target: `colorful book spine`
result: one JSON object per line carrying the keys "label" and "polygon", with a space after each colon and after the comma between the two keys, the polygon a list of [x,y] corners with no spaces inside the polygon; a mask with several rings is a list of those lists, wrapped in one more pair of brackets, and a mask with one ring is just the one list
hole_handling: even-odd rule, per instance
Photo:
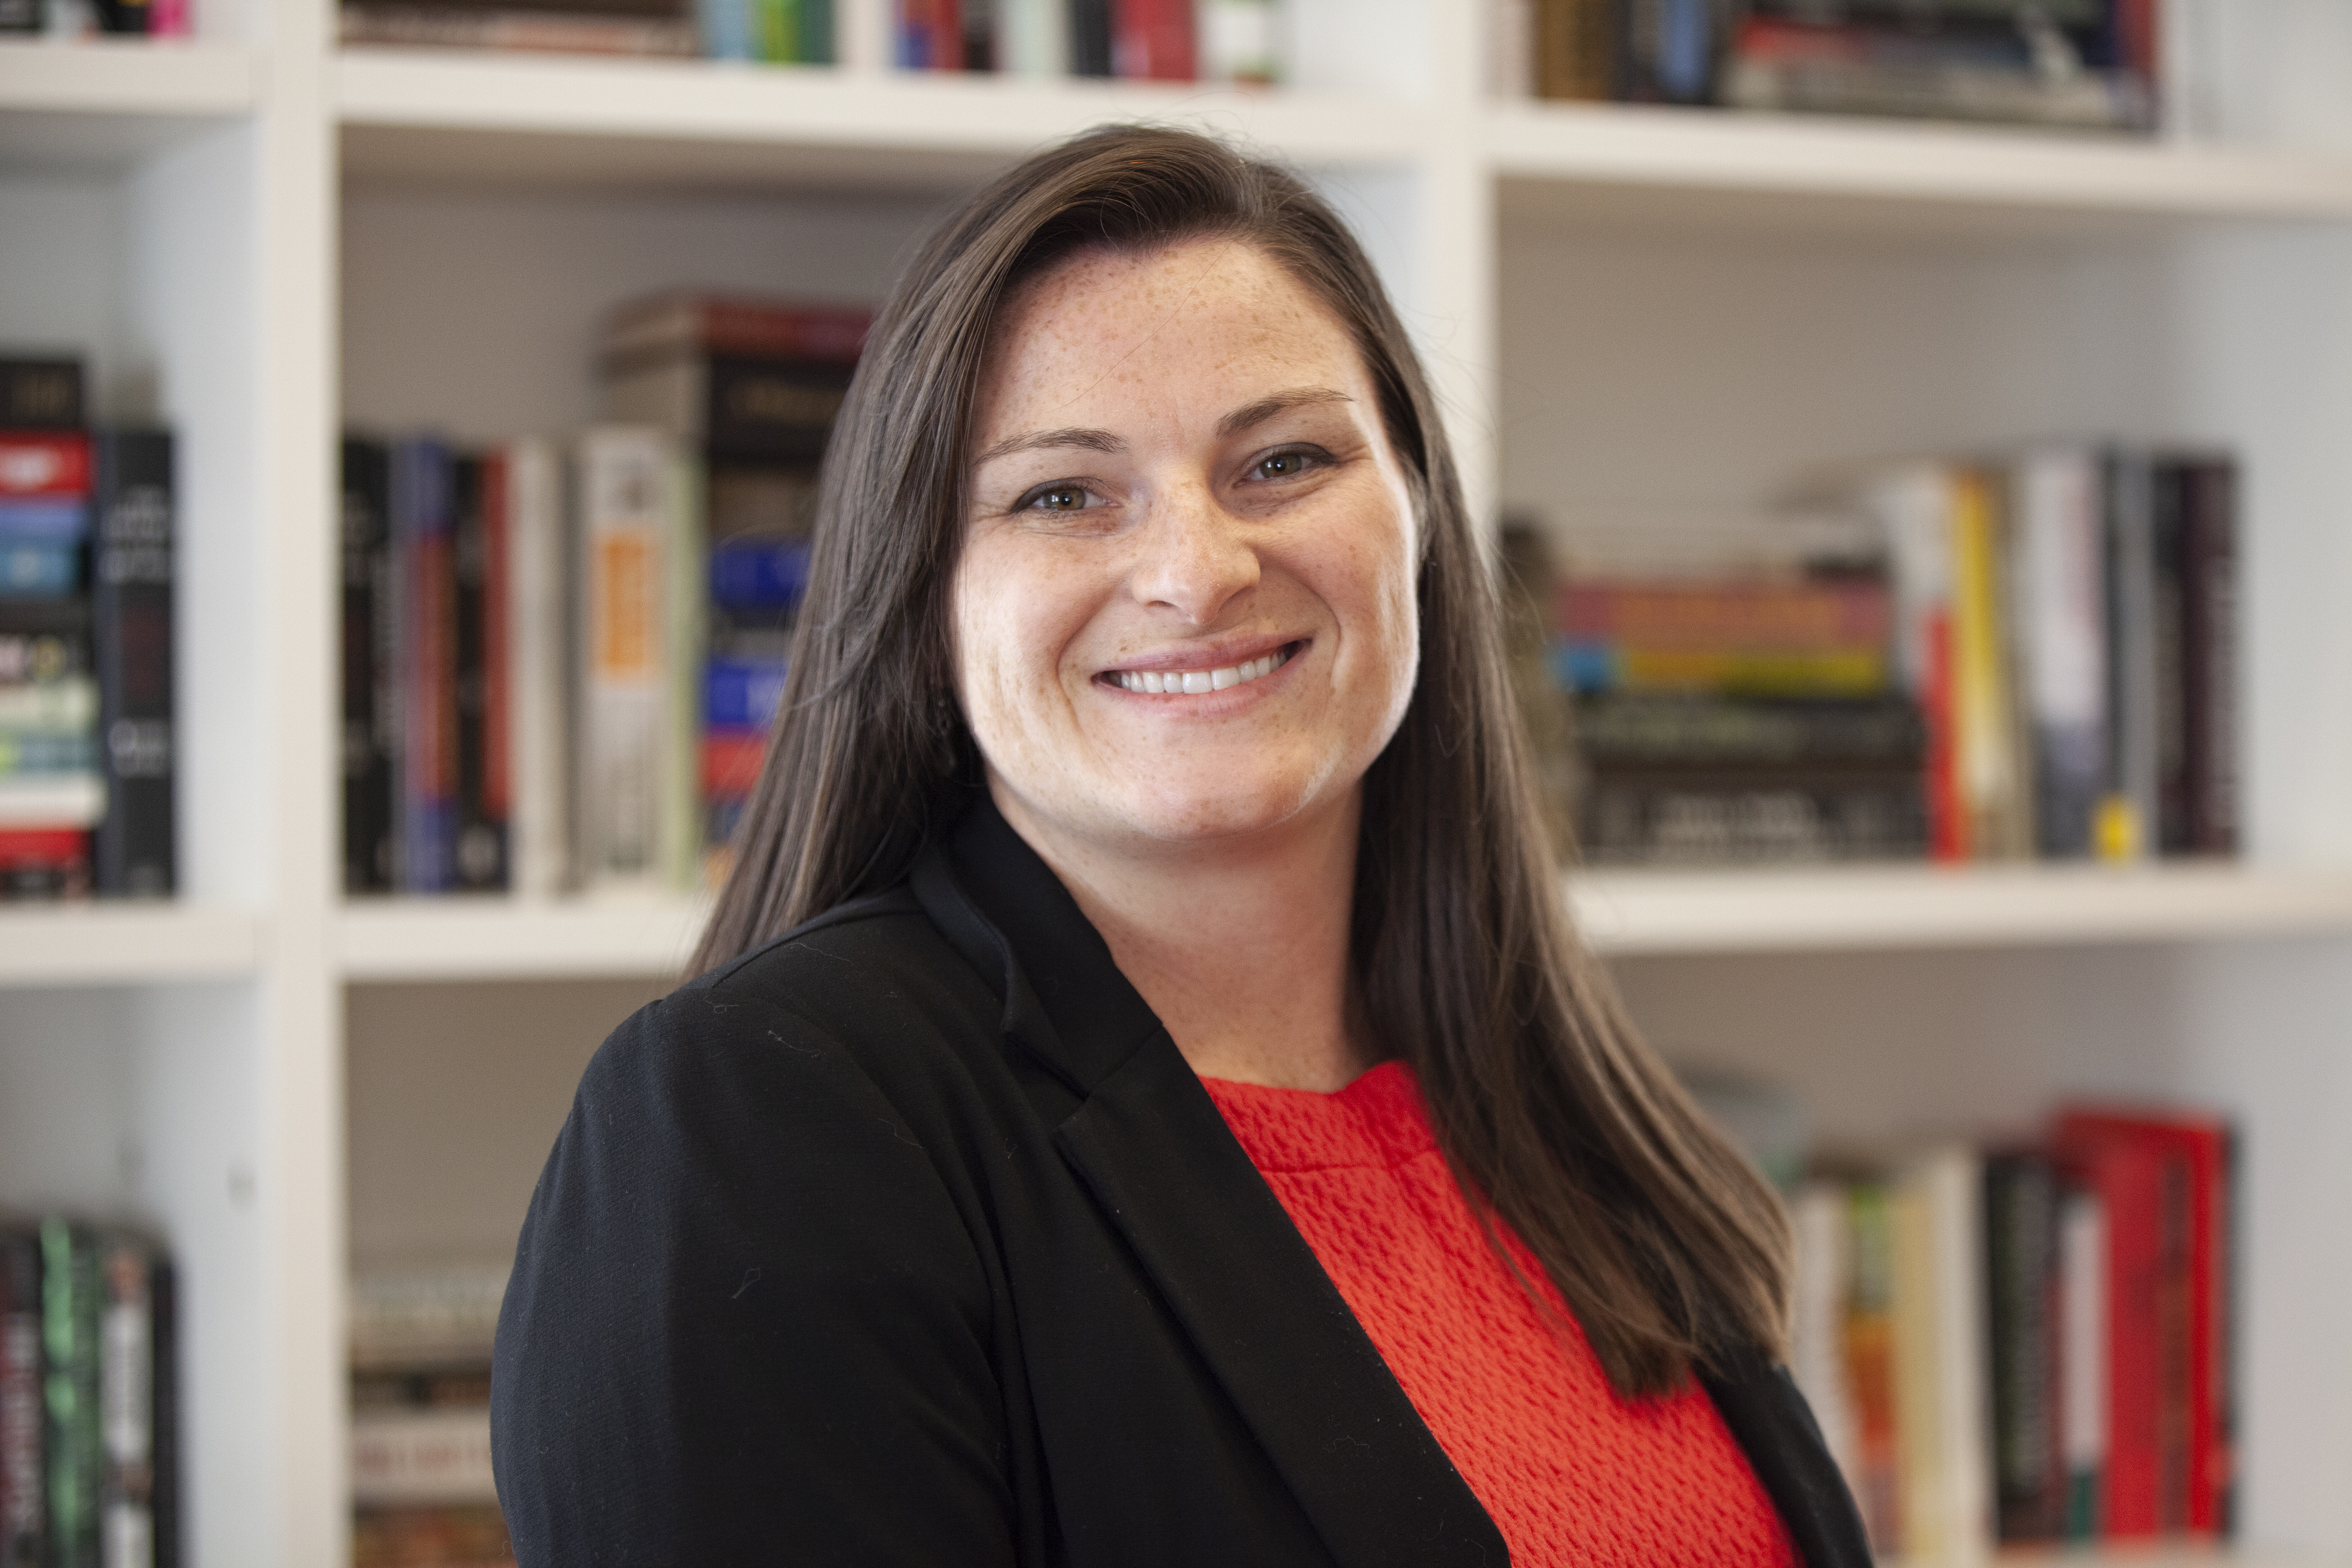
{"label": "colorful book spine", "polygon": [[1950,476],[1950,542],[1953,552],[1951,641],[1954,764],[1973,858],[2013,858],[2032,853],[2031,804],[2018,754],[2008,612],[2008,576],[2005,521],[1991,479],[1979,469],[1957,469]]}
{"label": "colorful book spine", "polygon": [[1113,0],[1113,58],[1117,76],[1130,79],[1192,81],[1199,75],[1192,0]]}
{"label": "colorful book spine", "polygon": [[173,654],[176,534],[173,441],[168,431],[113,428],[97,434],[91,599],[107,805],[95,837],[96,886],[102,895],[167,897],[177,887],[175,684]]}
{"label": "colorful book spine", "polygon": [[1846,1331],[1848,1363],[1856,1414],[1856,1499],[1874,1552],[1883,1556],[1903,1552],[1905,1492],[1899,1441],[1895,1331],[1895,1268],[1889,1190],[1882,1184],[1865,1181],[1850,1188],[1852,1264]]}
{"label": "colorful book spine", "polygon": [[677,464],[675,443],[656,430],[608,426],[587,433],[580,446],[580,605],[577,865],[589,886],[657,886],[663,870],[666,700],[671,689],[667,626]]}
{"label": "colorful book spine", "polygon": [[400,889],[413,893],[447,891],[456,879],[457,742],[453,462],[447,446],[434,437],[417,437],[397,443],[392,454],[392,510],[398,557],[399,637],[397,666],[400,688],[399,787],[395,813]]}
{"label": "colorful book spine", "polygon": [[896,0],[896,63],[901,70],[957,71],[965,68],[963,27],[959,0]]}
{"label": "colorful book spine", "polygon": [[1881,647],[1891,636],[1892,605],[1888,589],[1879,583],[1755,584],[1626,583],[1570,580],[1559,589],[1559,627],[1568,639],[1662,648],[1706,648],[1760,651]]}
{"label": "colorful book spine", "polygon": [[103,1568],[103,1495],[106,1458],[101,1392],[103,1298],[97,1236],[87,1227],[53,1217],[41,1225],[46,1481],[50,1568]]}
{"label": "colorful book spine", "polygon": [[1562,683],[1580,692],[1706,692],[1769,698],[1874,697],[1886,690],[1890,673],[1885,648],[1876,645],[1794,650],[1633,647],[1610,642],[1570,642],[1560,646],[1555,659]]}
{"label": "colorful book spine", "polygon": [[2021,696],[2033,739],[2035,831],[2041,853],[2049,858],[2085,858],[2095,850],[2095,824],[2106,768],[2106,629],[2101,564],[2100,478],[2096,455],[2084,447],[2037,450],[2020,460],[2014,480],[2016,531],[2015,618],[2021,642]]}
{"label": "colorful book spine", "polygon": [[394,746],[387,715],[378,709],[383,679],[379,663],[390,637],[390,485],[388,451],[381,442],[347,437],[341,448],[341,735],[343,881],[346,891],[388,891],[393,885]]}

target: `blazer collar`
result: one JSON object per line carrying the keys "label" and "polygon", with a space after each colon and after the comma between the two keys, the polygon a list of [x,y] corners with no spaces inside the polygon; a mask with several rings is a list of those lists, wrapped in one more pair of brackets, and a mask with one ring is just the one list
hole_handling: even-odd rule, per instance
{"label": "blazer collar", "polygon": [[1079,1100],[1075,1111],[1054,1107],[1058,1151],[1134,1252],[1340,1563],[1349,1568],[1426,1565],[1502,1568],[1509,1555],[1498,1530],[1450,1461],[1150,1009],[1116,967],[1107,945],[1050,869],[983,796],[953,831],[924,850],[912,876],[913,891],[934,923],[1000,994],[1004,1034]]}

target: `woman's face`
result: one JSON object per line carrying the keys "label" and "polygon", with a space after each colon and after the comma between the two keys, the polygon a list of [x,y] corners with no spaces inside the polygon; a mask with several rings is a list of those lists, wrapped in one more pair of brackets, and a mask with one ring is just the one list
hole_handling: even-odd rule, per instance
{"label": "woman's face", "polygon": [[999,798],[1018,822],[1118,851],[1251,835],[1353,805],[1362,775],[1402,721],[1417,669],[1417,527],[1361,357],[1334,315],[1253,247],[1207,240],[1144,255],[1083,252],[1016,291],[996,324],[974,411],[971,515],[952,591],[959,691]]}

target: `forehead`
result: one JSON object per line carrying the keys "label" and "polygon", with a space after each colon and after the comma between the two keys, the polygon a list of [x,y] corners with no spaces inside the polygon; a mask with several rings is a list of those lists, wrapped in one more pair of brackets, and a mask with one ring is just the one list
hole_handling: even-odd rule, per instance
{"label": "forehead", "polygon": [[1141,253],[1095,249],[1080,251],[1018,288],[1000,310],[983,364],[977,423],[982,429],[1108,395],[1121,397],[1167,389],[1171,375],[1232,381],[1236,401],[1263,381],[1286,385],[1316,380],[1358,391],[1365,379],[1354,344],[1336,315],[1260,248],[1236,241],[1206,239]]}

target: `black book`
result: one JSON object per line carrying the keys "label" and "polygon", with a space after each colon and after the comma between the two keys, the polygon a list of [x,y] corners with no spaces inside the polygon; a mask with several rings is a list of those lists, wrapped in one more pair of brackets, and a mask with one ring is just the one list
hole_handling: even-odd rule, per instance
{"label": "black book", "polygon": [[2185,500],[2183,562],[2183,770],[2186,775],[2187,819],[2186,849],[2201,854],[2234,854],[2239,847],[2239,796],[2237,726],[2238,604],[2236,469],[2230,458],[2213,458],[2191,465]]}
{"label": "black book", "polygon": [[2186,582],[2189,495],[2193,479],[2192,465],[2175,458],[2156,462],[2151,474],[2150,563],[2156,802],[2154,848],[2166,855],[2185,853],[2192,847],[2188,752]]}
{"label": "black book", "polygon": [[42,1355],[41,1258],[37,1233],[31,1226],[0,1219],[0,1568],[47,1568],[43,1359]]}
{"label": "black book", "polygon": [[391,671],[386,657],[393,630],[388,451],[381,442],[347,437],[341,447],[341,759],[342,782],[344,885],[347,891],[389,891],[393,879],[394,753],[389,716],[380,700]]}
{"label": "black book", "polygon": [[151,1256],[149,1280],[152,1335],[151,1402],[152,1475],[152,1568],[178,1568],[181,1559],[181,1517],[178,1335],[179,1320],[176,1268],[169,1254],[159,1250]]}
{"label": "black book", "polygon": [[2034,1151],[1988,1153],[1983,1168],[1993,1475],[1999,1537],[2003,1542],[2050,1541],[2063,1535],[2066,1521],[2066,1476],[2060,1441],[2059,1177],[2049,1158]]}
{"label": "black book", "polygon": [[[0,357],[0,426],[16,429],[76,429],[84,424],[84,383],[82,363],[72,358],[28,357]],[[43,21],[41,0],[0,0],[0,32],[38,31]]]}
{"label": "black book", "polygon": [[489,521],[486,513],[482,459],[465,455],[454,460],[452,471],[454,519],[453,548],[457,797],[454,884],[459,890],[501,890],[507,887],[507,822],[493,811],[490,797],[490,662]]}
{"label": "black book", "polygon": [[173,658],[174,500],[173,437],[166,430],[119,429],[95,432],[91,606],[100,700],[100,752],[108,785],[108,807],[96,833],[95,881],[100,893],[149,897],[170,895],[176,887]]}
{"label": "black book", "polygon": [[1068,0],[1069,74],[1080,78],[1108,78],[1114,75],[1112,0]]}

